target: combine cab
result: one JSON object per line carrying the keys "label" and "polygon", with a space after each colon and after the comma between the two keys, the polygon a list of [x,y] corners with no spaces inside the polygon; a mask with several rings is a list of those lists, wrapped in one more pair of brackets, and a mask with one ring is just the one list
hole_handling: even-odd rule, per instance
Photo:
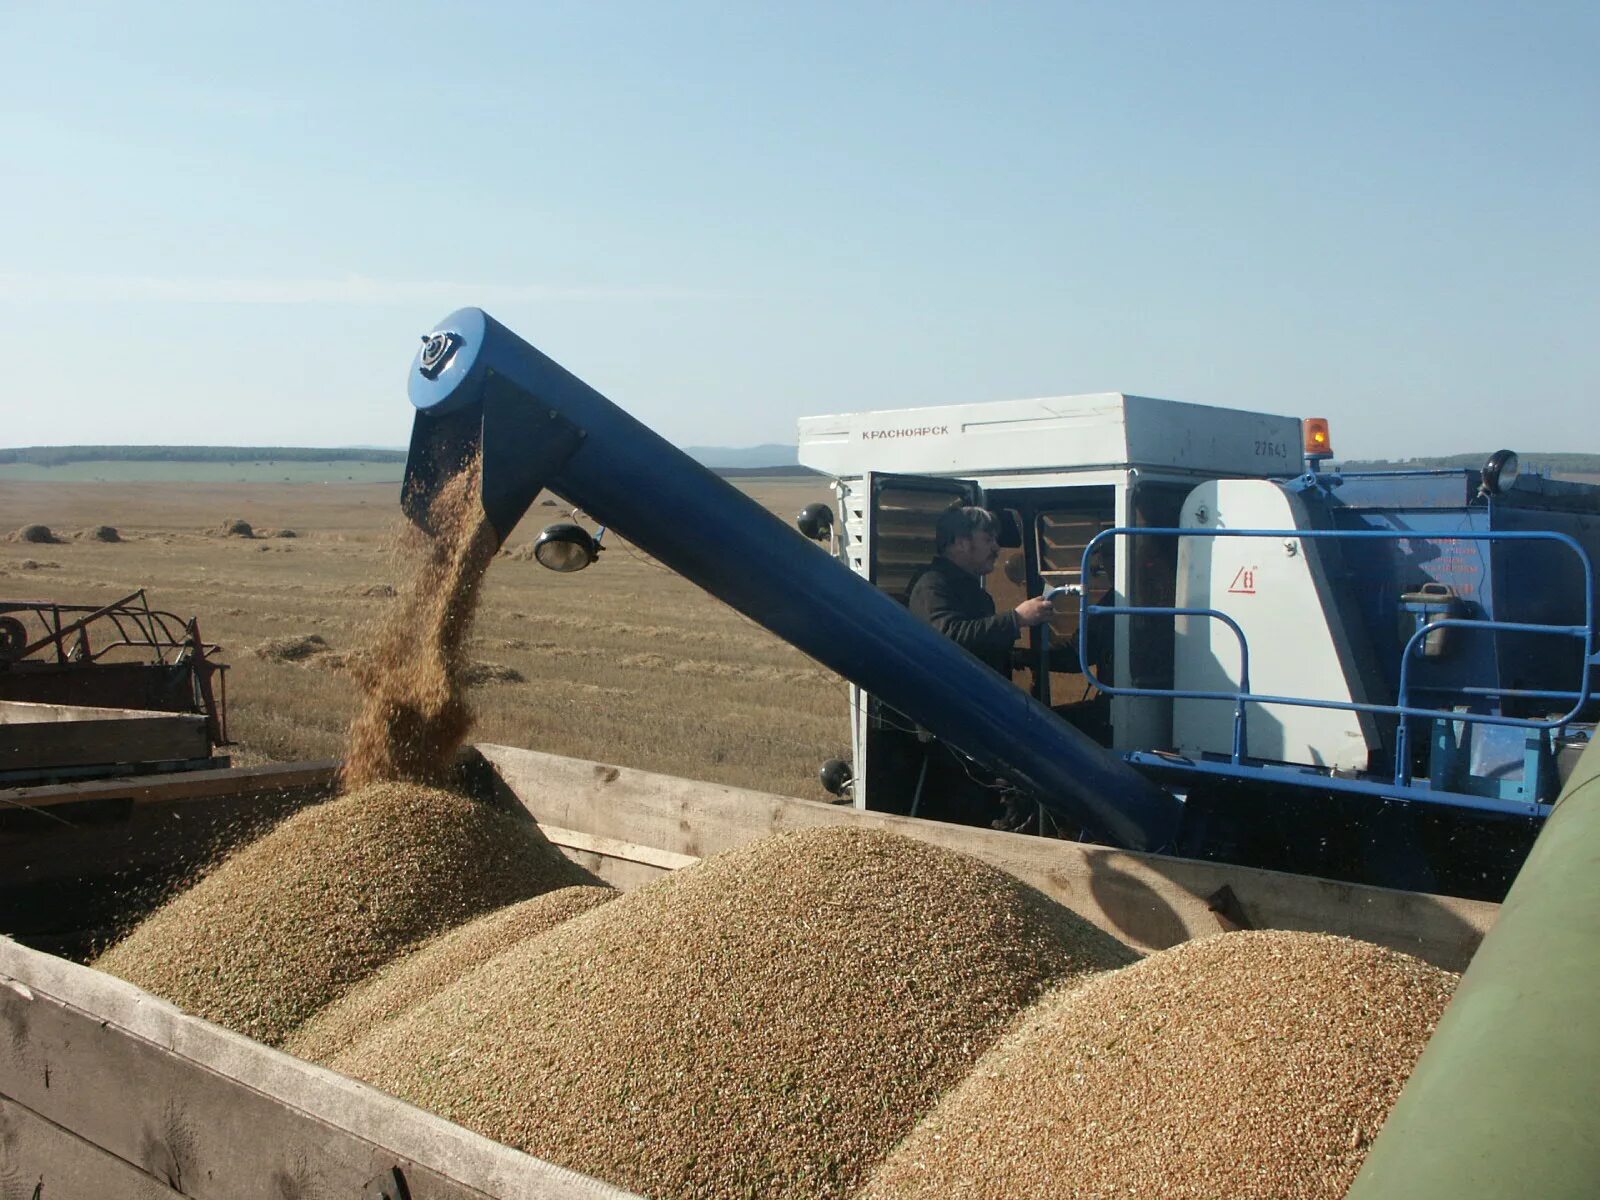
{"label": "combine cab", "polygon": [[[1003,552],[987,583],[1000,611],[1054,587],[1070,596],[1047,627],[1023,632],[1013,651],[1013,685],[1091,733],[1102,747],[1185,799],[1179,854],[1416,890],[1500,899],[1600,715],[1593,693],[1595,558],[1600,552],[1600,488],[1516,473],[1516,455],[1502,450],[1480,469],[1329,474],[1327,423],[1275,416],[1112,394],[808,418],[801,425],[801,461],[834,477],[838,513],[804,514],[801,524],[872,585],[902,604],[913,572],[933,557],[935,517],[951,503],[982,503],[1001,516]],[[962,765],[871,689],[854,689],[854,770],[833,769],[858,807],[916,813],[930,784],[962,789]]]}

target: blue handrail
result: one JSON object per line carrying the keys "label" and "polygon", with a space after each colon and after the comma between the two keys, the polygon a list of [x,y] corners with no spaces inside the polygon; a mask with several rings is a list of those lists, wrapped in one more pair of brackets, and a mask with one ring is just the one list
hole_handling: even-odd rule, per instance
{"label": "blue handrail", "polygon": [[[1554,531],[1451,531],[1448,536],[1456,540],[1499,541],[1552,541],[1566,546],[1577,556],[1583,569],[1585,624],[1559,625],[1443,617],[1426,623],[1411,635],[1402,652],[1396,705],[1391,705],[1251,693],[1248,680],[1248,642],[1240,626],[1230,616],[1215,609],[1091,604],[1086,591],[1081,591],[1078,648],[1080,669],[1090,684],[1109,695],[1229,701],[1235,705],[1233,764],[1240,763],[1246,752],[1244,709],[1247,704],[1272,704],[1391,715],[1398,718],[1394,781],[1400,787],[1409,781],[1407,718],[1440,719],[1550,731],[1559,730],[1576,719],[1591,698],[1590,667],[1595,664],[1595,593],[1593,565],[1581,544],[1568,535]],[[1584,659],[1579,692],[1550,693],[1551,698],[1574,698],[1572,708],[1554,719],[1544,720],[1412,706],[1409,702],[1409,665],[1415,649],[1429,633],[1441,628],[1518,632],[1582,638]],[[1241,687],[1234,692],[1168,688],[1118,687],[1104,683],[1094,672],[1088,653],[1089,617],[1096,615],[1200,616],[1220,619],[1232,628],[1241,645]],[[1080,578],[1090,578],[1091,559],[1102,542],[1124,536],[1219,537],[1370,540],[1435,540],[1415,531],[1278,529],[1272,530],[1196,529],[1118,526],[1098,533],[1084,546]],[[1471,688],[1471,693],[1501,697],[1530,695],[1519,689]]]}

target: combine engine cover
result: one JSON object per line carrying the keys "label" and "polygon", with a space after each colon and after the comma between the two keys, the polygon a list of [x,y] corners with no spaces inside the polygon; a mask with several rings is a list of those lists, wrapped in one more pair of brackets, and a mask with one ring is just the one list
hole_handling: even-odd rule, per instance
{"label": "combine engine cover", "polygon": [[[1216,616],[1188,615],[1176,617],[1175,687],[1180,691],[1241,692],[1341,703],[1381,703],[1361,665],[1359,624],[1345,619],[1326,563],[1333,548],[1325,541],[1284,537],[1194,536],[1179,539],[1176,606],[1224,613],[1234,625]],[[1251,703],[1245,716],[1242,753],[1252,758],[1353,772],[1365,771],[1380,748],[1378,725],[1372,715],[1337,708]],[[1196,488],[1182,507],[1181,527],[1189,531],[1311,529],[1305,503],[1276,483],[1263,480],[1217,480]],[[1235,703],[1222,699],[1178,699],[1174,705],[1174,735],[1178,752],[1193,757],[1232,754],[1235,736]]]}

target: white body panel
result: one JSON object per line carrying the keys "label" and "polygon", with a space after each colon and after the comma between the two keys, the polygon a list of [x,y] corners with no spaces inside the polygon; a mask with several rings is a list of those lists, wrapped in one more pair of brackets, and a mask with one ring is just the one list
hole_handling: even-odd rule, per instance
{"label": "white body panel", "polygon": [[[1250,692],[1256,693],[1365,703],[1348,636],[1333,604],[1317,550],[1309,540],[1296,538],[1189,537],[1180,541],[1176,606],[1219,609],[1239,624],[1249,647]],[[1252,757],[1345,770],[1364,769],[1377,738],[1372,718],[1354,712],[1296,706],[1251,704],[1247,708],[1245,753]],[[1308,527],[1300,500],[1280,486],[1265,480],[1221,480],[1199,485],[1183,506],[1183,529],[1295,529]],[[1178,617],[1174,685],[1179,690],[1236,691],[1242,678],[1238,638],[1223,621],[1205,617]],[[1183,754],[1232,753],[1235,707],[1229,700],[1174,700],[1173,723],[1176,747]]]}
{"label": "white body panel", "polygon": [[1210,475],[1285,476],[1300,473],[1301,431],[1298,419],[1115,393],[1097,394],[868,412],[802,418],[799,424],[799,462],[838,478],[860,477],[869,471],[973,477],[986,487],[996,486],[984,477],[1018,473],[1081,471],[1094,468],[1161,467]]}

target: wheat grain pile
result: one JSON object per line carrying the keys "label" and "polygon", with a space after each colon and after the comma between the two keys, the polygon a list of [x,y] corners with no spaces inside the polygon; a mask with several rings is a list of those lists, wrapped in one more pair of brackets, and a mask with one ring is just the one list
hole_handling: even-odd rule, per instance
{"label": "wheat grain pile", "polygon": [[951,1198],[1093,1197],[1097,1200],[1289,1200],[1336,1200],[1344,1195],[1453,991],[1456,976],[1403,954],[1349,939],[1308,933],[1240,932],[1187,943],[1039,1003],[883,1164],[863,1194],[871,1200],[947,1200]]}
{"label": "wheat grain pile", "polygon": [[481,591],[481,578],[499,547],[498,537],[482,510],[480,498],[481,461],[474,461],[444,483],[430,507],[429,532],[408,526],[401,536],[401,555],[411,564],[400,602],[385,614],[376,630],[369,651],[349,663],[362,693],[362,705],[349,731],[342,781],[347,790],[380,780],[443,781],[472,721],[466,698],[466,640]]}
{"label": "wheat grain pile", "polygon": [[1010,1020],[1048,985],[1126,963],[1136,957],[1126,947],[1020,881],[964,855],[878,831],[829,828],[774,836],[673,873],[512,949],[333,1059],[334,1067],[509,1145],[653,1197],[836,1197],[851,1194],[866,1171],[970,1066]]}
{"label": "wheat grain pile", "polygon": [[439,933],[485,913],[546,891],[595,881],[548,844],[533,825],[456,794],[411,784],[377,784],[302,811],[226,860],[197,884],[155,912],[93,964],[193,1013],[275,1046],[301,1021],[383,965]]}
{"label": "wheat grain pile", "polygon": [[571,886],[548,892],[487,914],[434,938],[415,952],[393,962],[308,1019],[285,1040],[284,1050],[308,1061],[325,1063],[379,1026],[418,1005],[505,950],[615,898],[617,893],[609,887]]}

